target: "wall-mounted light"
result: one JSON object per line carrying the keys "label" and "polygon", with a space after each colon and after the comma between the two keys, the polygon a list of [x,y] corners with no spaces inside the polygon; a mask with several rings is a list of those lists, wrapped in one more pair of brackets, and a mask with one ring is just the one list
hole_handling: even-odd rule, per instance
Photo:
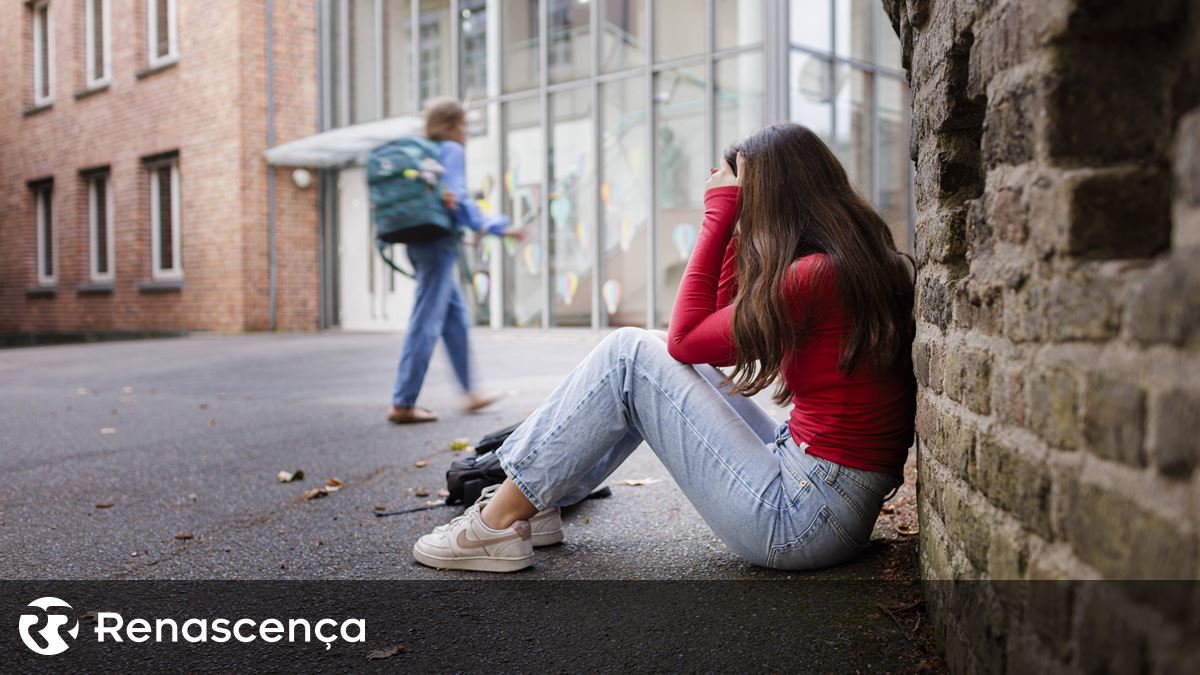
{"label": "wall-mounted light", "polygon": [[297,188],[303,190],[309,188],[312,184],[312,175],[307,169],[299,168],[293,172],[292,177],[293,181]]}

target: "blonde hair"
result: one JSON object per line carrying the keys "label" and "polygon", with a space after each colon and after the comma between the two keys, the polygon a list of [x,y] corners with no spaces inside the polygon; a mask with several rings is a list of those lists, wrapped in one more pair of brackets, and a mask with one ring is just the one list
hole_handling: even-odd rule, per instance
{"label": "blonde hair", "polygon": [[443,97],[432,100],[427,106],[425,114],[425,125],[426,137],[435,141],[447,140],[448,136],[465,118],[465,109],[459,101],[450,97]]}

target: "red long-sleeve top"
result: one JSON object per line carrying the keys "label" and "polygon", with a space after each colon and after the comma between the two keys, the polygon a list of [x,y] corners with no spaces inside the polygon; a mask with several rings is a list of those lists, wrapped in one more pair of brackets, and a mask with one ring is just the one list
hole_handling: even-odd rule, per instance
{"label": "red long-sleeve top", "polygon": [[[789,314],[797,324],[811,319],[812,333],[785,356],[781,374],[793,395],[789,426],[794,441],[808,444],[808,453],[850,467],[900,475],[914,434],[915,381],[906,368],[887,373],[863,359],[850,376],[838,370],[842,337],[850,332],[832,265],[822,253],[802,257],[791,266],[787,298]],[[703,226],[680,285],[669,327],[669,353],[680,362],[728,366],[736,362],[732,337],[733,301],[737,293],[736,246],[733,231],[740,207],[740,187],[714,187],[706,193]],[[821,280],[813,291],[813,279]]]}

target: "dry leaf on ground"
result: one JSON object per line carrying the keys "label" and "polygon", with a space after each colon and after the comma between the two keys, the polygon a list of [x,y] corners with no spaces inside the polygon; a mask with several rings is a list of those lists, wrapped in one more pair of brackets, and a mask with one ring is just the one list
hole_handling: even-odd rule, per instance
{"label": "dry leaf on ground", "polygon": [[422,468],[428,465],[427,461],[423,459],[415,461],[415,467],[418,468]]}
{"label": "dry leaf on ground", "polygon": [[393,645],[393,646],[372,651],[367,656],[367,660],[379,660],[391,658],[397,654],[404,653],[407,649],[402,645]]}
{"label": "dry leaf on ground", "polygon": [[339,479],[335,477],[332,477],[327,480],[325,484],[326,488],[331,488],[330,491],[335,491],[344,487],[345,486],[344,482]]}
{"label": "dry leaf on ground", "polygon": [[295,481],[303,480],[305,476],[304,471],[299,469],[291,472],[285,471],[280,471],[277,475],[277,480],[282,483],[287,483]]}
{"label": "dry leaf on ground", "polygon": [[95,509],[108,509],[113,506],[113,502],[103,502],[95,504]]}
{"label": "dry leaf on ground", "polygon": [[413,494],[417,497],[428,497],[429,493],[427,489],[422,488],[418,488]]}
{"label": "dry leaf on ground", "polygon": [[100,435],[112,435],[117,433],[117,429],[110,427],[105,427],[100,430]]}
{"label": "dry leaf on ground", "polygon": [[643,486],[652,485],[662,481],[656,478],[644,478],[642,479],[626,479],[621,481],[621,484],[627,486]]}
{"label": "dry leaf on ground", "polygon": [[455,438],[450,443],[450,449],[459,451],[464,450],[471,444],[468,438]]}
{"label": "dry leaf on ground", "polygon": [[178,534],[173,537],[177,540],[190,540],[194,538],[194,535],[190,533],[182,533]]}

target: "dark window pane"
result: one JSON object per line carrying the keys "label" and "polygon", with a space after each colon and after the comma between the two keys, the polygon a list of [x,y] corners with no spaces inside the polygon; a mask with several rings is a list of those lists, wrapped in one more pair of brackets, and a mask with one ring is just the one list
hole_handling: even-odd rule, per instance
{"label": "dark window pane", "polygon": [[44,274],[49,277],[54,275],[54,244],[52,218],[52,188],[44,188],[40,193],[40,199],[42,203],[42,215],[44,266]]}
{"label": "dark window pane", "polygon": [[105,65],[104,54],[105,50],[104,39],[104,15],[103,8],[104,0],[92,0],[93,29],[92,34],[93,60],[93,71],[92,76],[97,79],[105,76]]}
{"label": "dark window pane", "polygon": [[156,176],[158,181],[159,201],[159,246],[160,266],[161,270],[172,270],[176,266],[173,255],[172,200],[171,180],[172,170],[170,166],[164,166],[157,169]]}
{"label": "dark window pane", "polygon": [[108,252],[107,231],[108,227],[107,218],[107,177],[101,176],[94,179],[94,201],[96,273],[103,275],[108,273]]}
{"label": "dark window pane", "polygon": [[37,9],[39,18],[38,25],[38,36],[40,56],[40,88],[38,93],[42,97],[48,97],[50,93],[50,65],[48,5],[43,5]]}
{"label": "dark window pane", "polygon": [[161,57],[167,57],[170,53],[170,0],[156,0],[156,56]]}

